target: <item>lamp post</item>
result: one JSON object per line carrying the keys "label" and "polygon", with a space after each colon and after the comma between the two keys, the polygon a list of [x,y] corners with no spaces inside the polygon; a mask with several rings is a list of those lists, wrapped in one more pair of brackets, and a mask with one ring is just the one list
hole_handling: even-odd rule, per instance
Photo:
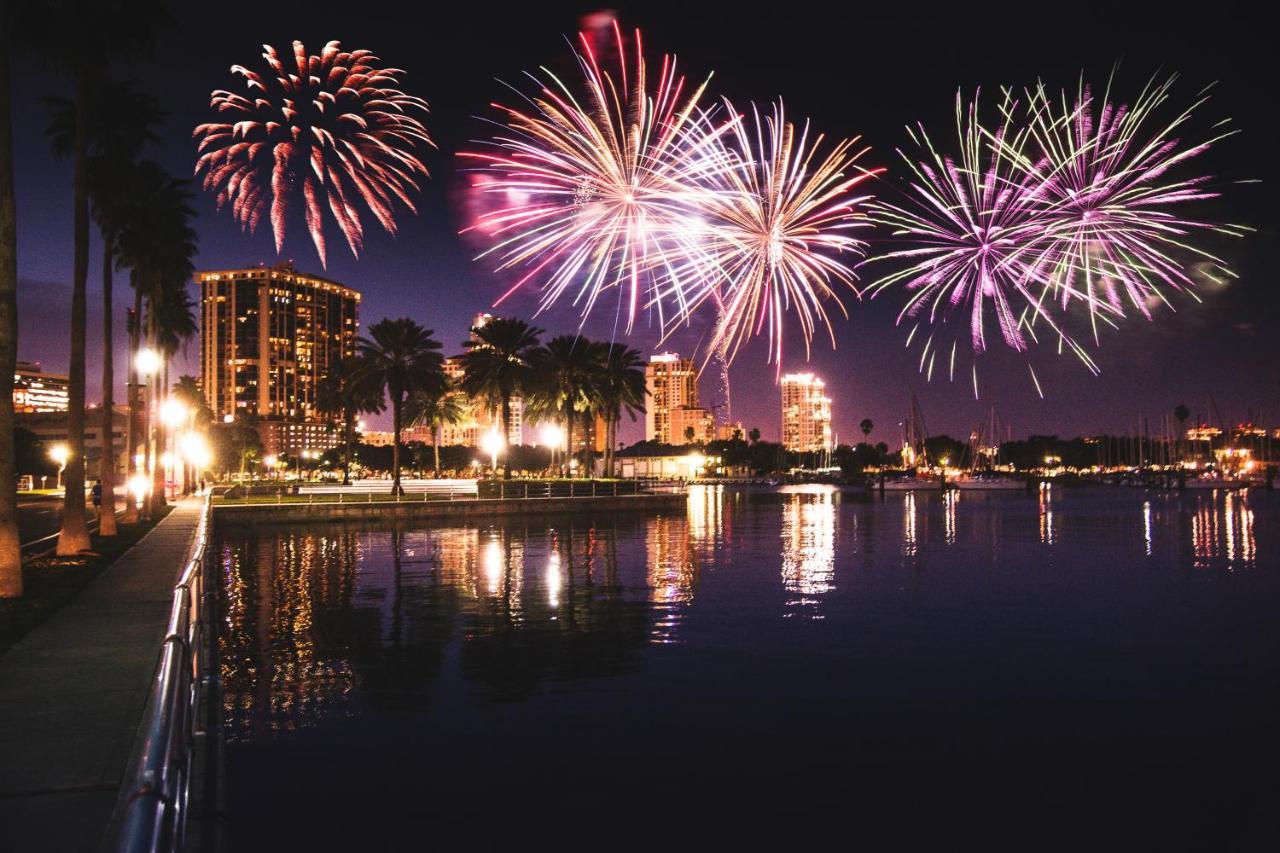
{"label": "lamp post", "polygon": [[56,488],[59,491],[62,487],[62,475],[65,469],[70,456],[70,450],[67,445],[60,443],[52,446],[49,450],[49,455],[52,460],[59,465]]}
{"label": "lamp post", "polygon": [[[154,404],[153,395],[151,391],[151,378],[159,373],[164,361],[156,350],[149,348],[143,348],[136,354],[134,364],[141,381],[142,398],[140,408],[143,414],[143,428],[142,432],[145,449],[143,456],[142,474],[153,474],[159,447],[153,447],[153,428],[154,424],[151,410]],[[144,513],[149,516],[152,508],[149,500],[144,502]],[[154,496],[154,488],[141,494]]]}
{"label": "lamp post", "polygon": [[554,468],[556,461],[556,453],[563,447],[565,440],[565,430],[556,423],[544,423],[540,430],[541,439],[551,450],[551,460],[550,464]]}
{"label": "lamp post", "polygon": [[505,441],[500,433],[497,429],[493,429],[483,435],[481,441],[481,447],[482,451],[489,455],[491,460],[491,464],[495,478],[497,475],[497,460],[505,445]]}
{"label": "lamp post", "polygon": [[170,396],[160,404],[160,422],[166,427],[166,435],[168,446],[167,454],[170,464],[166,465],[165,480],[167,489],[171,473],[170,467],[175,467],[180,458],[173,450],[175,430],[191,417],[192,412],[188,406],[177,398]]}

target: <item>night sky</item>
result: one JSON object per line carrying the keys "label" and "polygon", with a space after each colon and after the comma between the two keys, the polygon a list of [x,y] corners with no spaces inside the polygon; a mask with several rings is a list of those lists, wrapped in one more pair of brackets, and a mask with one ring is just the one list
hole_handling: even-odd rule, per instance
{"label": "night sky", "polygon": [[[1212,122],[1229,116],[1242,132],[1206,155],[1202,167],[1227,194],[1211,213],[1258,229],[1244,240],[1213,240],[1210,245],[1241,277],[1228,287],[1173,298],[1178,312],[1160,311],[1153,322],[1130,316],[1119,333],[1105,334],[1096,358],[1103,374],[1093,378],[1078,361],[1044,346],[1033,358],[1047,397],[1038,398],[1021,356],[995,350],[979,359],[980,400],[974,400],[967,372],[954,383],[917,374],[917,351],[904,349],[905,329],[895,326],[900,291],[859,302],[850,295],[848,320],[836,316],[837,351],[819,339],[807,368],[799,334],[791,334],[785,370],[812,369],[829,381],[839,439],[853,441],[864,416],[878,424],[872,439],[894,443],[914,390],[930,431],[966,435],[992,404],[1015,433],[1045,432],[1069,435],[1131,429],[1139,414],[1156,420],[1182,401],[1202,417],[1280,423],[1280,300],[1276,296],[1276,75],[1270,22],[1226,3],[1214,3],[1191,17],[1166,6],[1145,16],[1117,14],[1119,4],[1055,6],[1061,16],[1042,20],[987,4],[956,4],[949,13],[891,4],[897,11],[869,12],[863,4],[843,4],[838,12],[798,3],[780,4],[768,16],[751,11],[753,4],[644,3],[615,8],[624,27],[642,27],[651,62],[663,51],[677,53],[682,70],[697,82],[714,70],[711,92],[741,103],[784,97],[789,114],[832,136],[861,134],[874,150],[865,162],[891,168],[876,194],[899,198],[902,169],[894,149],[907,144],[904,125],[922,120],[937,141],[952,140],[955,89],[982,87],[990,105],[1001,85],[1073,85],[1082,71],[1100,84],[1119,59],[1118,93],[1133,96],[1158,69],[1183,75],[1175,89],[1176,104],[1189,103],[1205,84],[1219,83],[1192,128],[1207,136]],[[214,88],[234,88],[229,65],[258,65],[263,42],[285,49],[298,38],[314,53],[329,39],[376,52],[387,65],[404,68],[403,87],[430,102],[428,127],[440,149],[422,152],[433,177],[425,185],[418,216],[400,215],[400,235],[392,239],[367,218],[365,254],[355,261],[331,227],[328,271],[322,270],[298,214],[283,251],[300,269],[329,276],[363,291],[362,324],[405,313],[434,330],[449,352],[458,352],[472,314],[485,309],[506,288],[462,237],[464,178],[455,153],[485,131],[480,117],[527,68],[569,66],[566,39],[593,5],[530,3],[517,12],[481,3],[458,4],[449,18],[428,10],[437,4],[310,3],[176,4],[177,28],[164,34],[155,59],[119,66],[170,111],[157,158],[177,175],[190,175],[195,159],[191,128],[209,118],[208,95]],[[65,371],[71,266],[71,167],[46,152],[43,95],[70,93],[70,82],[32,56],[15,58],[15,145],[19,213],[20,357]],[[224,268],[277,260],[269,229],[248,237],[202,193],[198,198],[199,268]],[[762,345],[743,350],[731,373],[733,417],[776,439],[780,404]],[[99,245],[95,231],[90,264],[89,397],[95,400],[100,349]],[[554,333],[576,330],[579,315],[567,305],[535,320]],[[612,303],[602,303],[583,331],[594,338],[614,334]],[[529,318],[537,305],[533,292],[504,302],[504,311]],[[697,321],[671,347],[690,354],[707,327]],[[629,340],[647,354],[658,340],[655,330],[641,326]],[[193,342],[178,372],[195,372],[199,342]],[[721,396],[709,375],[703,381],[704,405]],[[623,439],[640,438],[642,423],[624,427]],[[130,297],[120,281],[118,317]]]}

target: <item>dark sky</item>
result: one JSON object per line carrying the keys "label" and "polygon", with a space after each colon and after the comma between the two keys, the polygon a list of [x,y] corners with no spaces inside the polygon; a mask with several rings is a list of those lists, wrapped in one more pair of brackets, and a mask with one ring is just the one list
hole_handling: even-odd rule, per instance
{"label": "dark sky", "polygon": [[[874,148],[869,162],[891,167],[878,195],[898,196],[901,174],[894,148],[906,144],[904,125],[922,120],[937,140],[951,140],[956,87],[994,94],[1000,85],[1073,85],[1081,72],[1100,82],[1119,59],[1119,94],[1135,93],[1157,69],[1181,74],[1174,97],[1188,103],[1205,84],[1218,83],[1194,127],[1202,133],[1226,116],[1243,132],[1204,156],[1202,167],[1228,195],[1213,214],[1257,228],[1246,240],[1212,242],[1241,278],[1194,301],[1183,294],[1150,322],[1134,317],[1101,341],[1098,378],[1047,345],[1033,357],[1047,397],[1037,397],[1021,356],[995,351],[979,359],[980,400],[975,402],[968,376],[925,382],[895,320],[901,294],[848,302],[849,319],[836,318],[837,351],[818,340],[811,365],[831,386],[839,438],[852,441],[863,416],[878,424],[873,438],[893,442],[914,390],[931,431],[965,435],[993,404],[1015,433],[1053,432],[1065,435],[1130,429],[1140,414],[1156,419],[1181,401],[1207,416],[1211,404],[1229,421],[1251,416],[1280,425],[1280,306],[1276,286],[1277,75],[1269,21],[1227,2],[1199,8],[1195,17],[1163,4],[1158,10],[1117,13],[1120,4],[1054,5],[1041,20],[1029,8],[955,3],[947,12],[899,4],[877,13],[858,3],[829,8],[801,3],[775,4],[767,15],[751,4],[641,3],[615,7],[623,26],[643,28],[651,61],[662,51],[677,53],[683,72],[698,80],[714,70],[712,91],[742,103],[784,97],[789,114],[832,136],[859,134]],[[404,88],[430,102],[429,129],[440,147],[423,155],[431,172],[416,217],[402,214],[397,238],[370,227],[363,257],[356,262],[331,229],[328,275],[363,291],[362,323],[407,313],[433,330],[455,352],[473,313],[487,308],[504,284],[457,233],[464,224],[457,150],[484,131],[478,117],[526,69],[569,62],[566,41],[591,4],[524,3],[520,12],[484,3],[458,4],[447,19],[427,3],[347,3],[177,4],[177,30],[165,33],[156,57],[117,69],[161,100],[170,113],[158,158],[177,174],[189,174],[195,160],[190,128],[208,118],[208,92],[231,85],[230,64],[258,65],[263,42],[285,48],[296,38],[316,52],[328,39],[375,51],[387,64],[405,69]],[[65,370],[71,248],[70,166],[49,157],[42,136],[45,94],[68,92],[68,83],[33,56],[16,62],[16,141],[21,293],[21,357]],[[277,259],[268,229],[248,237],[203,194],[198,198],[199,268],[221,268]],[[776,438],[779,406],[772,373],[758,344],[742,352],[731,373],[733,417]],[[97,239],[90,278],[90,377],[96,372],[100,350]],[[307,271],[322,272],[300,222],[293,224],[283,255]],[[537,323],[558,333],[576,329],[578,314],[569,307],[539,316]],[[604,306],[585,328],[588,335],[609,337],[614,313]],[[784,369],[805,369],[799,335],[793,333]],[[533,294],[505,302],[504,309],[528,317],[536,307]],[[700,322],[672,344],[689,353],[706,327]],[[632,342],[649,352],[658,336],[641,327]],[[199,344],[192,344],[185,370],[194,372]],[[714,382],[705,377],[704,398],[718,398]]]}

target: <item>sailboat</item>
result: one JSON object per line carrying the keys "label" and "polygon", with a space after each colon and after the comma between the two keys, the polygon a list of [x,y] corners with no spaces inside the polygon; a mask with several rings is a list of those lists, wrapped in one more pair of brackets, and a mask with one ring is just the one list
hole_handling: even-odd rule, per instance
{"label": "sailboat", "polygon": [[[901,457],[904,469],[914,472],[927,465],[927,453],[925,443],[927,431],[914,391],[911,395],[911,406],[906,420],[903,424]],[[913,473],[907,476],[884,481],[882,488],[886,491],[936,490],[941,486],[937,479]]]}
{"label": "sailboat", "polygon": [[989,411],[987,422],[974,430],[970,438],[970,467],[964,476],[956,478],[951,482],[956,488],[969,491],[997,491],[1020,490],[1025,489],[1025,483],[1017,478],[998,473],[994,470],[999,463],[1000,445],[1000,427],[993,405]]}

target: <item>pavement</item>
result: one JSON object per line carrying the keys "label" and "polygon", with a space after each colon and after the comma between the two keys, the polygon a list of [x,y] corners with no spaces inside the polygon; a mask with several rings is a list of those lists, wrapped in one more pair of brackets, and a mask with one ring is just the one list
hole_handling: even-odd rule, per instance
{"label": "pavement", "polygon": [[176,581],[191,547],[203,498],[191,497],[178,501],[170,514],[65,606],[0,657],[0,849],[17,853],[44,851],[96,851],[112,811],[155,672]]}

